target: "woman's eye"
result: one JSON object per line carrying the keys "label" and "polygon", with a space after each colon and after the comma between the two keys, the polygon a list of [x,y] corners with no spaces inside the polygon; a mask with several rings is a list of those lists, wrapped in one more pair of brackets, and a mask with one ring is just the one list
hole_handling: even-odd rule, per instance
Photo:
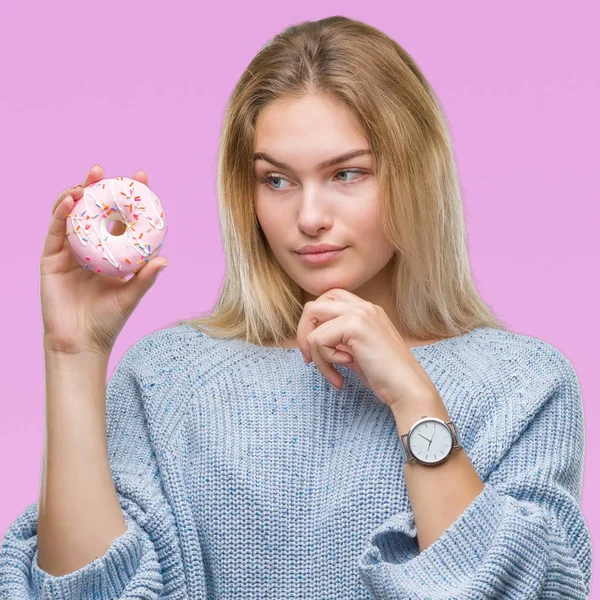
{"label": "woman's eye", "polygon": [[[277,187],[272,184],[272,180],[279,181],[288,181],[288,180],[280,176],[269,173],[260,177],[260,182],[266,185],[271,189],[278,191],[286,188]],[[336,177],[341,174],[346,173],[361,174],[365,174],[369,172],[365,169],[345,169],[337,172],[335,176]],[[354,181],[349,181],[346,179],[341,179],[342,183],[347,183],[351,184],[356,182]]]}
{"label": "woman's eye", "polygon": [[275,181],[288,181],[283,178],[284,177],[275,176],[268,174],[266,174],[260,178],[260,182],[266,185],[270,188],[274,190],[278,190],[283,189],[272,185],[274,184],[270,183],[274,180]]}

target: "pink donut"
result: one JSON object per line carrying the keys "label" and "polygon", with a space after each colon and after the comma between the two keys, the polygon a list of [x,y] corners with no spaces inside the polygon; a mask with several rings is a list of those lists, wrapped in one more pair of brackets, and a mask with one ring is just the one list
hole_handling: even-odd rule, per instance
{"label": "pink donut", "polygon": [[[67,236],[76,259],[82,266],[95,272],[123,279],[128,275],[136,272],[155,255],[159,252],[168,229],[165,214],[159,198],[144,184],[126,177],[105,178],[85,188],[82,198],[77,201],[67,218]],[[127,227],[121,235],[113,235],[107,228],[110,221],[120,221]]]}

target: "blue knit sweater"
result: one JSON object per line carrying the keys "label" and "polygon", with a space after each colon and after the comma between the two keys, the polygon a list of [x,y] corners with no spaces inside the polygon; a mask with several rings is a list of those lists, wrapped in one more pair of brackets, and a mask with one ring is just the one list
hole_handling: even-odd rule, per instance
{"label": "blue knit sweater", "polygon": [[434,543],[419,553],[415,524],[403,476],[400,442],[392,412],[345,366],[335,366],[346,380],[341,392],[334,390],[314,364],[306,365],[298,348],[261,347],[238,340],[218,340],[187,325],[174,325],[149,334],[129,348],[117,366],[107,386],[107,433],[112,474],[128,530],[111,544],[106,553],[72,574],[51,577],[37,563],[37,502],[24,509],[6,530],[0,554],[0,599],[9,600],[40,598],[57,600],[162,599],[429,599],[581,599],[589,597],[592,553],[590,535],[579,506],[584,462],[584,417],[579,379],[567,357],[546,341],[521,334],[482,327],[461,336],[410,349],[438,389],[476,471],[485,483],[483,491]]}

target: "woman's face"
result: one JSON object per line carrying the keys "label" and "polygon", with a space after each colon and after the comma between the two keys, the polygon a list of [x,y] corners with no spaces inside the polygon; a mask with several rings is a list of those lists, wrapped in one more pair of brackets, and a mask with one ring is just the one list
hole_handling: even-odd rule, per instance
{"label": "woman's face", "polygon": [[[255,209],[258,220],[274,255],[286,273],[306,291],[309,299],[318,297],[329,289],[339,287],[366,297],[377,297],[390,281],[383,271],[393,254],[392,248],[384,239],[381,220],[377,208],[377,184],[372,165],[372,155],[365,153],[322,168],[319,164],[356,150],[369,150],[369,145],[352,112],[344,106],[322,96],[310,95],[299,99],[278,99],[268,104],[258,116],[256,124],[255,153],[263,155],[255,158]],[[320,264],[305,263],[297,253],[304,245],[333,244],[346,248],[330,261]]]}

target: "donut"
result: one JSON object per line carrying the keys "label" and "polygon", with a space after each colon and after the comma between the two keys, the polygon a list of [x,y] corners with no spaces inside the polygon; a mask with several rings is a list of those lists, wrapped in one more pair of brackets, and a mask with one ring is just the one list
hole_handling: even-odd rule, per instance
{"label": "donut", "polygon": [[[83,195],[74,205],[67,217],[67,235],[74,257],[81,266],[96,273],[124,279],[129,275],[137,273],[149,260],[159,252],[167,232],[167,222],[160,200],[144,183],[125,177],[103,179],[85,188]],[[109,225],[112,221],[120,221],[122,225]]]}

